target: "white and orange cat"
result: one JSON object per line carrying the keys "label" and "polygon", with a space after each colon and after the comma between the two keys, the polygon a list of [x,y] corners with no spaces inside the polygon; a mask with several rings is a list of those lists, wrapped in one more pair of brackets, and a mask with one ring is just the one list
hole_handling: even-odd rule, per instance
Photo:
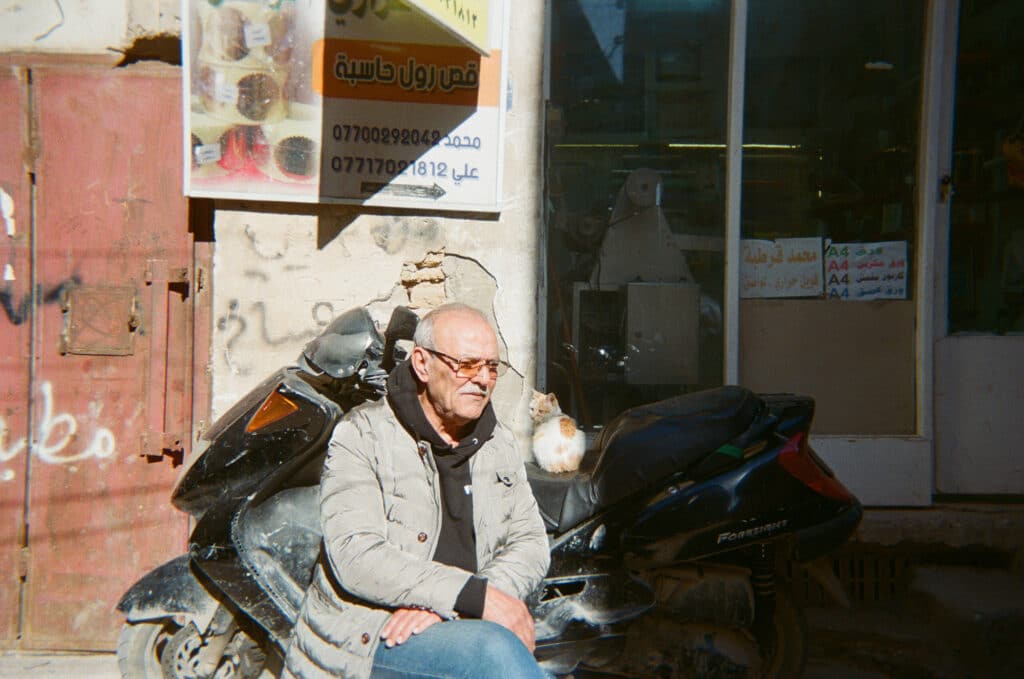
{"label": "white and orange cat", "polygon": [[535,460],[540,467],[548,472],[559,473],[576,470],[579,466],[585,451],[585,435],[577,426],[574,420],[561,411],[555,393],[545,394],[534,391],[530,405],[530,414],[534,423],[533,444],[533,452]]}

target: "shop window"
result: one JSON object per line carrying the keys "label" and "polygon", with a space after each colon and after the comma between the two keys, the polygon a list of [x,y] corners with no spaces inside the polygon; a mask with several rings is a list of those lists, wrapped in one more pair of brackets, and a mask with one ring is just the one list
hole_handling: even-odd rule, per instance
{"label": "shop window", "polygon": [[925,4],[924,0],[751,0],[748,17],[741,216],[740,380],[759,391],[795,391],[814,395],[818,405],[815,428],[818,434],[912,434],[916,432],[914,262],[918,228],[915,219]]}
{"label": "shop window", "polygon": [[1024,102],[1020,94],[1024,89],[1024,70],[1018,29],[1024,19],[1024,6],[1020,2],[965,0],[961,6],[954,121],[953,198],[951,202],[948,317],[950,332],[1024,333]]}
{"label": "shop window", "polygon": [[662,0],[552,0],[550,91],[546,133],[548,258],[547,341],[543,383],[584,428],[596,429],[626,407],[721,384],[725,187],[725,145],[728,81],[729,5],[726,1],[677,2]]}

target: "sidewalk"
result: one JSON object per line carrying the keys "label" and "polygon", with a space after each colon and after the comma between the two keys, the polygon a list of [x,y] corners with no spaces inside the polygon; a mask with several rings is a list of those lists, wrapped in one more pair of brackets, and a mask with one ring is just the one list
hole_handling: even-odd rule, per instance
{"label": "sidewalk", "polygon": [[1024,635],[1020,631],[1024,624],[1024,577],[1002,569],[989,569],[966,566],[920,566],[912,569],[909,591],[894,600],[854,604],[849,610],[836,607],[811,607],[806,610],[809,630],[809,652],[805,679],[979,679],[991,677],[1024,677]]}
{"label": "sidewalk", "polygon": [[[804,679],[979,679],[993,677],[1024,677],[1024,576],[1020,573],[994,567],[920,565],[912,567],[906,593],[886,601],[855,601],[849,610],[829,605],[810,605],[806,610],[808,622],[808,660]],[[121,679],[114,653],[76,654],[0,651],[0,678],[63,679]]]}
{"label": "sidewalk", "polygon": [[91,654],[15,651],[2,651],[0,655],[0,678],[63,679],[73,678],[78,679],[121,679],[115,654],[111,653],[89,653]]}

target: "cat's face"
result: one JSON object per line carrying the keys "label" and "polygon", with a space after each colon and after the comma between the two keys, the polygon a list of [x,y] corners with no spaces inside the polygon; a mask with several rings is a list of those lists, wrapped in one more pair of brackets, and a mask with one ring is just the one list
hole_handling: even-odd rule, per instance
{"label": "cat's face", "polygon": [[531,398],[530,407],[530,414],[532,419],[536,422],[543,420],[552,413],[558,411],[559,407],[557,399],[554,393],[544,394],[538,391],[534,390]]}

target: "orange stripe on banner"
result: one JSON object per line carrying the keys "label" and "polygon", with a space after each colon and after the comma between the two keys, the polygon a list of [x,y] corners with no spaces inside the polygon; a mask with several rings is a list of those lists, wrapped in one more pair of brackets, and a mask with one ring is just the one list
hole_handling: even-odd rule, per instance
{"label": "orange stripe on banner", "polygon": [[341,99],[353,99],[484,107],[495,107],[499,104],[501,55],[499,50],[492,50],[490,56],[484,57],[473,50],[465,47],[334,39],[317,40],[313,47],[313,85],[315,90],[324,96]]}

